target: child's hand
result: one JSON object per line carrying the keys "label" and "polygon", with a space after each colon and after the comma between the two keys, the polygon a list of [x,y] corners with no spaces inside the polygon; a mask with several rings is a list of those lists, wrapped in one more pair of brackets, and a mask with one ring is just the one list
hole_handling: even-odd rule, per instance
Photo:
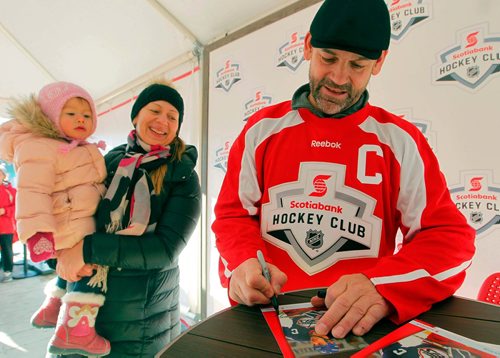
{"label": "child's hand", "polygon": [[90,276],[93,274],[94,266],[98,266],[96,265],[90,264],[86,264],[78,271],[77,275],[81,277]]}
{"label": "child's hand", "polygon": [[30,257],[33,262],[39,262],[47,260],[55,257],[55,245],[53,235],[52,233],[37,232],[37,233],[27,240],[27,245],[30,253]]}

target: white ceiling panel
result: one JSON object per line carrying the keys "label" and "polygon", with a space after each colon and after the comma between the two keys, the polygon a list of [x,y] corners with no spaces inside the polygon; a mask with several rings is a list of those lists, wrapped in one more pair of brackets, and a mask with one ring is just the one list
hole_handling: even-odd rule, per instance
{"label": "white ceiling panel", "polygon": [[296,0],[202,0],[158,0],[166,8],[197,37],[200,42],[205,45],[214,41],[222,37],[226,34],[238,29],[286,6],[298,2]]}
{"label": "white ceiling panel", "polygon": [[26,90],[31,92],[36,90],[50,80],[38,66],[35,62],[31,61],[30,57],[25,54],[22,49],[16,46],[8,37],[5,33],[0,32],[0,94],[0,98],[6,98],[12,95],[24,95]]}
{"label": "white ceiling panel", "polygon": [[178,54],[188,50],[193,46],[178,29],[168,21],[146,1],[98,0],[87,1],[69,0],[20,0],[0,2],[0,22],[27,51],[42,64],[55,79],[64,79],[74,81],[87,88],[96,98],[106,94],[110,88],[116,88],[173,58]]}
{"label": "white ceiling panel", "polygon": [[86,88],[97,99],[103,101],[158,70],[191,58],[198,46],[205,46],[244,26],[293,3],[309,0],[9,0],[0,0],[0,116],[5,113],[6,99],[15,96],[26,95],[37,91],[44,85],[56,80],[72,81]]}

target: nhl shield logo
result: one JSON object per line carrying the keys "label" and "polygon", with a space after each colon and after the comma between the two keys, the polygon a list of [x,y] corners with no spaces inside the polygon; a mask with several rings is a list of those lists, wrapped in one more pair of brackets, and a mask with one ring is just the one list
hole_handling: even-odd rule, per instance
{"label": "nhl shield logo", "polygon": [[398,21],[393,22],[392,27],[392,31],[395,32],[399,32],[402,28],[403,27],[402,22],[401,20],[396,20]]}
{"label": "nhl shield logo", "polygon": [[480,72],[479,70],[479,66],[472,66],[467,69],[467,76],[470,78],[474,78],[478,77]]}
{"label": "nhl shield logo", "polygon": [[321,230],[308,230],[306,233],[306,237],[305,241],[306,245],[312,249],[318,249],[322,247],[323,245],[323,234]]}
{"label": "nhl shield logo", "polygon": [[483,213],[481,212],[471,212],[470,217],[470,221],[475,224],[478,224],[482,222],[483,220]]}

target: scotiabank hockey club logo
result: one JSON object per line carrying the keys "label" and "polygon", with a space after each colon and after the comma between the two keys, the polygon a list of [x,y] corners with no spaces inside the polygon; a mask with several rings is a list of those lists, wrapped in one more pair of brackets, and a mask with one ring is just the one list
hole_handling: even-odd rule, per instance
{"label": "scotiabank hockey club logo", "polygon": [[278,59],[277,63],[277,67],[285,67],[294,72],[295,72],[304,61],[303,50],[304,52],[304,43],[305,35],[301,35],[297,32],[293,32],[290,36],[290,40],[282,45],[279,49]]}
{"label": "scotiabank hockey club logo", "polygon": [[256,91],[253,98],[246,102],[244,106],[244,121],[248,121],[249,117],[261,109],[271,104],[273,98],[269,95],[263,94],[262,91]]}
{"label": "scotiabank hockey club logo", "polygon": [[391,38],[395,40],[399,40],[413,27],[417,24],[430,17],[430,6],[428,0],[412,0],[408,1],[402,0],[386,0],[390,15],[391,25]]}
{"label": "scotiabank hockey club logo", "polygon": [[467,219],[468,223],[475,229],[478,238],[484,235],[494,228],[500,228],[500,185],[492,183],[492,171],[476,171],[474,172],[466,172],[462,173],[462,183],[450,189],[451,196],[457,207]]}
{"label": "scotiabank hockey club logo", "polygon": [[415,125],[422,133],[424,135],[434,152],[436,152],[437,141],[437,137],[436,132],[432,130],[430,121],[423,120],[419,119],[413,117],[412,110],[410,109],[403,109],[395,112],[401,117]]}
{"label": "scotiabank hockey club logo", "polygon": [[227,172],[227,167],[229,152],[231,147],[231,143],[230,141],[226,141],[222,146],[216,149],[215,153],[215,157],[213,166],[221,170],[225,173]]}
{"label": "scotiabank hockey club logo", "polygon": [[489,78],[494,76],[500,72],[500,34],[493,35],[488,33],[488,24],[460,30],[457,35],[458,43],[440,54],[438,63],[434,67],[433,80],[439,83],[448,82],[452,82],[466,87],[470,89],[475,90]]}
{"label": "scotiabank hockey club logo", "polygon": [[345,166],[331,163],[301,163],[298,181],[281,184],[269,189],[269,202],[262,206],[261,231],[265,240],[285,250],[302,269],[310,275],[317,273],[329,267],[339,260],[355,257],[377,257],[381,233],[381,220],[373,214],[376,203],[374,199],[359,191],[345,185]]}
{"label": "scotiabank hockey club logo", "polygon": [[215,87],[220,88],[227,92],[229,92],[233,85],[242,79],[240,73],[239,64],[232,63],[231,60],[226,60],[223,68],[219,69],[216,73],[216,80]]}

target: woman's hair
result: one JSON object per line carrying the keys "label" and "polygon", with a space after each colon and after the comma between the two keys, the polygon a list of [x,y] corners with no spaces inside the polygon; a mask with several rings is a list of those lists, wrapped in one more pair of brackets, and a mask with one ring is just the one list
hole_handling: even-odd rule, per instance
{"label": "woman's hair", "polygon": [[[163,189],[163,183],[167,170],[167,165],[166,163],[160,166],[153,170],[150,175],[154,188],[156,195],[159,195]],[[171,145],[171,149],[173,149],[172,161],[180,161],[184,152],[186,147],[184,141],[180,137],[176,137],[173,141]]]}

